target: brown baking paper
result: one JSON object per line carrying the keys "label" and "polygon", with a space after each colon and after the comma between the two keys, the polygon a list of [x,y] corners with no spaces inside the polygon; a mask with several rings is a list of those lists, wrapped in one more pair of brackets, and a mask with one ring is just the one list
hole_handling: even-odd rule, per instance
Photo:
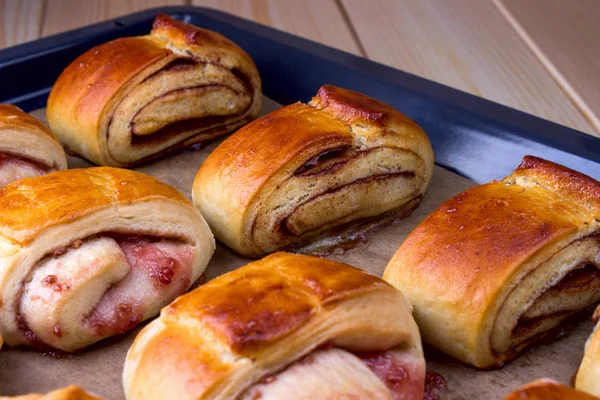
{"label": "brown baking paper", "polygon": [[[77,354],[59,359],[26,349],[3,348],[0,352],[0,395],[15,395],[33,392],[44,392],[70,384],[77,384],[109,399],[119,400],[124,399],[121,374],[127,350],[140,328],[128,334],[111,338],[85,349]],[[549,377],[568,384],[574,374],[583,354],[584,344],[593,327],[592,321],[588,318],[578,324],[559,340],[530,350],[500,370],[478,371],[462,364],[434,349],[425,346],[428,371],[441,374],[447,380],[447,389],[440,397],[444,399],[501,399],[512,390],[536,378]],[[442,202],[474,185],[471,181],[436,166],[432,180],[421,204],[409,217],[369,236],[369,240],[352,249],[331,254],[329,258],[356,266],[376,275],[381,276],[389,260],[408,233]],[[196,173],[203,160],[219,143],[213,143],[199,150],[185,152],[135,169],[154,176],[178,189],[191,199],[191,187]],[[251,261],[238,256],[219,244],[207,270],[207,278],[211,279]],[[92,165],[81,159],[69,157],[69,168],[86,167]],[[266,98],[262,113],[269,112],[279,106]],[[39,110],[34,115],[44,121],[44,110]]]}

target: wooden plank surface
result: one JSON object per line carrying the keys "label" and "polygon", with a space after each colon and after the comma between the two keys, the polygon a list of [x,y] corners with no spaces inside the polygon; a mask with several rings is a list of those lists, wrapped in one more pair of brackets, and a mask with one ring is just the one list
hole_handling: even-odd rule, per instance
{"label": "wooden plank surface", "polygon": [[46,0],[45,14],[42,23],[41,35],[46,36],[73,29],[102,21],[149,8],[170,5],[178,5],[187,4],[186,0],[106,0],[96,1],[84,0],[80,1],[74,0]]}
{"label": "wooden plank surface", "polygon": [[568,94],[591,122],[600,132],[600,22],[600,0],[574,0],[570,1],[560,0],[494,0],[497,6],[554,77],[565,89]]}
{"label": "wooden plank surface", "polygon": [[210,7],[224,11],[306,38],[359,55],[364,55],[353,37],[352,32],[338,6],[337,2],[329,0],[207,0],[193,0],[194,5]]}
{"label": "wooden plank surface", "polygon": [[166,5],[191,4],[219,9],[313,40],[384,63],[589,133],[599,135],[600,129],[600,80],[594,75],[599,69],[600,24],[595,21],[600,14],[600,0],[422,0],[109,0],[0,0],[0,47],[6,47],[144,9]]}
{"label": "wooden plank surface", "polygon": [[567,95],[534,55],[493,3],[479,0],[402,0],[374,0],[367,2],[360,0],[341,0],[369,58],[383,63],[530,113],[591,134],[598,134],[589,121],[585,119]]}
{"label": "wooden plank surface", "polygon": [[30,0],[14,1],[16,0],[0,0],[0,48],[7,47],[33,40],[39,38],[44,5],[42,1]]}

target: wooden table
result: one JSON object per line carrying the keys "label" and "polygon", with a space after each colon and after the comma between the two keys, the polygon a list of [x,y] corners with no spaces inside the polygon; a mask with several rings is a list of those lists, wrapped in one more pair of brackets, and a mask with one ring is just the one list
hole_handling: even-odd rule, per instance
{"label": "wooden table", "polygon": [[151,7],[187,4],[216,8],[386,64],[600,137],[600,23],[600,0],[186,0],[0,0],[0,47],[10,46]]}

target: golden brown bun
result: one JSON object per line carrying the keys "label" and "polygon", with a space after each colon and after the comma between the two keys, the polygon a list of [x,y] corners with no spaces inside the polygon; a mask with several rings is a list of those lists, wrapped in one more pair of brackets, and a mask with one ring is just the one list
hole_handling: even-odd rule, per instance
{"label": "golden brown bun", "polygon": [[[141,331],[127,355],[124,372],[124,387],[127,399],[234,399],[253,385],[286,378],[262,379],[272,374],[311,365],[311,361],[294,363],[324,344],[349,351],[394,351],[399,358],[406,356],[411,383],[416,387],[416,399],[423,396],[424,361],[417,327],[412,318],[410,305],[399,292],[382,280],[347,265],[314,257],[281,253],[276,253],[213,280],[178,299],[162,310],[161,316]],[[327,357],[326,364],[333,359],[317,351],[315,357]],[[297,399],[296,395],[289,393],[288,399]]]}
{"label": "golden brown bun", "polygon": [[592,333],[585,344],[585,350],[583,358],[576,375],[575,380],[575,387],[580,390],[599,396],[600,396],[600,331],[598,322],[600,318],[600,306],[594,311],[594,320],[596,321],[596,325]]}
{"label": "golden brown bun", "polygon": [[[58,170],[63,170],[67,168],[65,152],[58,140],[49,129],[37,120],[14,105],[6,104],[0,104],[0,188],[16,180],[28,177],[33,177]],[[5,165],[6,160],[16,161],[9,166]]]}
{"label": "golden brown bun", "polygon": [[598,398],[594,396],[585,393],[563,385],[550,379],[539,379],[524,386],[508,395],[504,400],[520,400],[524,399],[531,400],[598,400]]}
{"label": "golden brown bun", "polygon": [[201,210],[218,239],[242,255],[256,257],[282,249],[301,246],[349,224],[368,221],[387,213],[403,211],[406,215],[417,205],[432,175],[433,154],[429,139],[416,123],[388,105],[362,94],[325,84],[308,105],[297,103],[277,110],[240,129],[211,153],[198,172],[193,187],[194,204]]}
{"label": "golden brown bun", "polygon": [[262,98],[260,78],[252,59],[234,43],[217,33],[177,21],[166,15],[157,15],[152,32],[145,36],[121,38],[93,48],[78,58],[65,69],[54,85],[48,101],[47,116],[51,128],[67,146],[82,156],[98,164],[114,166],[128,166],[172,153],[192,144],[212,139],[231,132],[253,119],[259,111]]}
{"label": "golden brown bun", "polygon": [[188,288],[203,272],[214,250],[214,240],[205,221],[189,201],[176,190],[147,175],[122,169],[100,167],[57,172],[37,178],[24,179],[0,189],[0,293],[0,330],[8,346],[26,345],[38,348],[48,346],[67,351],[74,351],[111,335],[129,330],[143,320],[153,316],[165,305]]}
{"label": "golden brown bun", "polygon": [[70,385],[70,386],[53,391],[47,394],[33,394],[11,397],[0,396],[0,400],[102,400],[103,398],[93,395],[81,388],[75,385]]}
{"label": "golden brown bun", "polygon": [[500,182],[495,181],[471,189],[447,201],[423,221],[406,239],[387,266],[383,278],[404,292],[415,308],[415,317],[425,341],[467,363],[481,368],[497,366],[514,357],[526,346],[539,340],[568,317],[600,300],[600,241],[597,234],[600,227],[600,183],[589,177],[559,165],[527,155],[517,170]]}

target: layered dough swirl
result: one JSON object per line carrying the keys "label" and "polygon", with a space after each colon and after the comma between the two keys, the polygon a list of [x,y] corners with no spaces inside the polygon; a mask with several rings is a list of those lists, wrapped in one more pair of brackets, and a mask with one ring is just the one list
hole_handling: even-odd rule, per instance
{"label": "layered dough swirl", "polygon": [[213,151],[198,171],[193,188],[194,203],[206,218],[217,238],[242,255],[256,257],[279,250],[303,246],[323,236],[330,236],[352,225],[367,224],[384,215],[406,215],[417,206],[431,178],[433,167],[433,151],[426,135],[417,124],[390,106],[357,92],[327,85],[322,87],[308,105],[298,103],[279,109],[242,128]]}
{"label": "layered dough swirl", "polygon": [[206,141],[230,133],[250,121],[258,114],[262,99],[260,78],[252,59],[234,43],[217,33],[180,22],[165,15],[159,15],[155,19],[151,35],[121,38],[90,49],[67,67],[53,86],[48,102],[47,115],[50,126],[63,143],[80,155],[100,165],[128,166],[169,154],[195,143]]}
{"label": "layered dough swirl", "polygon": [[59,141],[49,129],[37,120],[14,105],[6,104],[0,104],[0,188],[20,179],[40,176],[52,172],[67,169],[67,164],[65,153]]}
{"label": "layered dough swirl", "polygon": [[95,395],[91,394],[85,390],[75,385],[71,385],[64,388],[55,390],[46,394],[30,394],[12,397],[8,397],[0,396],[0,400],[104,400],[104,399]]}
{"label": "layered dough swirl", "polygon": [[514,357],[527,346],[545,337],[568,317],[600,301],[600,183],[590,177],[543,159],[527,156],[516,170],[504,179],[473,188],[447,201],[423,221],[406,239],[387,266],[384,278],[405,293],[415,308],[415,317],[425,341],[469,364],[483,368],[497,366]]}
{"label": "layered dough swirl", "polygon": [[137,337],[127,355],[123,376],[126,399],[227,399],[250,400],[326,398],[335,399],[423,399],[425,366],[418,329],[411,315],[411,307],[402,294],[382,280],[347,265],[310,256],[276,253],[220,277],[181,297],[161,311],[161,316],[143,329]]}
{"label": "layered dough swirl", "polygon": [[126,332],[142,321],[157,314],[162,307],[184,292],[203,272],[215,248],[214,239],[205,221],[189,201],[176,190],[147,175],[115,168],[101,167],[79,170],[69,170],[16,182],[0,190],[0,331],[8,346],[25,345],[40,349],[51,348],[73,351],[112,335]]}

